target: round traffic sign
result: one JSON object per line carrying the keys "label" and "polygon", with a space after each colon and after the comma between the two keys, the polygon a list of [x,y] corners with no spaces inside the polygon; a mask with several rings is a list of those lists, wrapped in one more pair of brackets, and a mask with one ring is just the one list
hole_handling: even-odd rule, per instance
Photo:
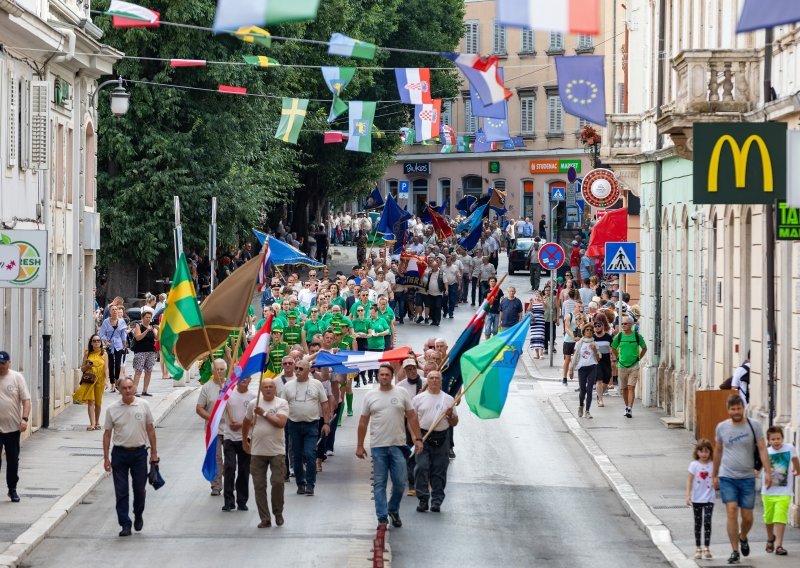
{"label": "round traffic sign", "polygon": [[594,169],[587,173],[582,182],[582,192],[584,200],[592,206],[598,208],[606,208],[611,206],[619,199],[620,190],[613,171],[605,169]]}
{"label": "round traffic sign", "polygon": [[540,265],[549,270],[557,270],[564,264],[565,258],[565,253],[562,247],[555,243],[545,243],[540,249],[538,253],[538,257]]}

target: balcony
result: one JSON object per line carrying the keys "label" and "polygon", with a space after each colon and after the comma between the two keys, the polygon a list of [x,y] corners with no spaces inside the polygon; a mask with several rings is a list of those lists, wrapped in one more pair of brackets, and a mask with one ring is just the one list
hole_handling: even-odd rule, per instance
{"label": "balcony", "polygon": [[608,152],[610,158],[639,154],[642,150],[642,116],[633,114],[611,114],[607,116],[606,136]]}
{"label": "balcony", "polygon": [[675,99],[662,107],[662,116],[657,122],[659,134],[669,134],[680,156],[691,158],[691,131],[694,122],[719,122],[742,121],[742,114],[753,110],[757,107],[760,93],[760,58],[753,49],[735,50],[683,50],[672,61]]}

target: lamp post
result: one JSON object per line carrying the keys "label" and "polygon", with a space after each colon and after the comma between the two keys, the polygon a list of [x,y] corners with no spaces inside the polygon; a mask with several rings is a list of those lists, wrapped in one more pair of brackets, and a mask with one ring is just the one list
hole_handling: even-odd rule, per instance
{"label": "lamp post", "polygon": [[98,94],[100,90],[108,86],[116,84],[118,86],[112,90],[110,94],[111,100],[111,111],[114,116],[119,117],[124,116],[129,110],[130,95],[126,90],[123,84],[123,77],[107,81],[99,85],[92,94],[90,99],[92,108],[96,108]]}

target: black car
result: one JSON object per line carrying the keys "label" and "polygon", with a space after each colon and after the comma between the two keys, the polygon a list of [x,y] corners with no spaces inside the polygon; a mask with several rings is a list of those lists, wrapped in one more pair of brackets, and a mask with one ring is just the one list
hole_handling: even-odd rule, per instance
{"label": "black car", "polygon": [[514,248],[510,251],[508,269],[510,275],[514,275],[516,270],[527,272],[529,271],[529,261],[528,256],[532,247],[534,242],[533,238],[517,238]]}

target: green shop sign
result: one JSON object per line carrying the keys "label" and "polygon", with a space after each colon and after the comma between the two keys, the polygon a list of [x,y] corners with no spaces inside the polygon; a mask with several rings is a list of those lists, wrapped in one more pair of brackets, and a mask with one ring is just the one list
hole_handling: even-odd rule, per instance
{"label": "green shop sign", "polygon": [[776,214],[777,240],[800,240],[800,209],[796,208],[788,207],[786,203],[782,201],[777,206]]}

